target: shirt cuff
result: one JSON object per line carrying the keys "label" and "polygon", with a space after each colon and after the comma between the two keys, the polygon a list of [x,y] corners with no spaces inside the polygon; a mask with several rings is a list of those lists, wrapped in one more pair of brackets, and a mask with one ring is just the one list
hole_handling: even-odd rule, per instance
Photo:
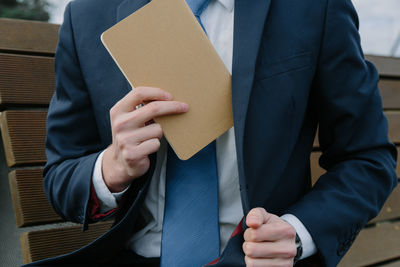
{"label": "shirt cuff", "polygon": [[102,171],[102,162],[104,151],[98,156],[95,164],[93,174],[92,180],[95,192],[100,203],[100,210],[99,208],[100,213],[105,213],[118,207],[117,201],[119,201],[123,194],[127,191],[129,187],[124,190],[124,191],[116,193],[111,193],[104,181]]}
{"label": "shirt cuff", "polygon": [[295,216],[291,214],[286,214],[280,217],[282,219],[289,223],[294,228],[300,239],[302,244],[303,252],[301,257],[300,260],[311,256],[317,252],[317,249],[313,240],[310,234],[301,221]]}

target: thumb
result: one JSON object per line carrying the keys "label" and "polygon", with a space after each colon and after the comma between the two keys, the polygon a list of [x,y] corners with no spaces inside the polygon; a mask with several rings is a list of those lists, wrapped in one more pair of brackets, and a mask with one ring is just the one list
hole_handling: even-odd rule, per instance
{"label": "thumb", "polygon": [[251,210],[250,211],[246,218],[246,225],[251,228],[256,229],[260,227],[263,224],[267,223],[269,219],[272,216],[263,208],[255,208]]}

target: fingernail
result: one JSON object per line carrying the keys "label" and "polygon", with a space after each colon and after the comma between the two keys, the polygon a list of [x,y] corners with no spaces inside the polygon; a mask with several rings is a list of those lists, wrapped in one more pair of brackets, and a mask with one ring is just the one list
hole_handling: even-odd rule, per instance
{"label": "fingernail", "polygon": [[248,246],[247,242],[244,242],[243,246],[244,250],[245,254],[248,248]]}
{"label": "fingernail", "polygon": [[182,111],[184,112],[188,111],[189,107],[189,105],[185,103],[182,103],[181,107],[182,105]]}
{"label": "fingernail", "polygon": [[171,100],[172,99],[172,95],[170,93],[166,92],[164,95],[164,98],[167,100]]}
{"label": "fingernail", "polygon": [[252,215],[250,216],[251,220],[253,220],[254,223],[261,224],[262,223],[262,219],[258,218],[260,217],[256,215]]}

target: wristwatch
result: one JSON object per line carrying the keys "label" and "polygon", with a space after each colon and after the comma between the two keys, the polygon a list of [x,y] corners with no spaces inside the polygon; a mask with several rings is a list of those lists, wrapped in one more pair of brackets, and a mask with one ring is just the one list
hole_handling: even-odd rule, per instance
{"label": "wristwatch", "polygon": [[296,233],[295,243],[297,251],[297,253],[294,259],[294,264],[296,264],[299,260],[301,257],[303,253],[303,249],[301,240],[298,234]]}

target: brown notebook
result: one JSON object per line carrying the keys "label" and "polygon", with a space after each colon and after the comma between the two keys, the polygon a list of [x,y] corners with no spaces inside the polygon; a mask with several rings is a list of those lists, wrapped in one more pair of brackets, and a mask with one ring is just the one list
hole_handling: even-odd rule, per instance
{"label": "brown notebook", "polygon": [[133,87],[144,86],[159,87],[169,92],[174,96],[174,100],[181,101],[189,104],[189,110],[186,114],[161,117],[155,119],[162,127],[166,138],[180,159],[187,160],[233,126],[231,86],[231,75],[227,69],[184,0],[154,0],[102,34],[101,40],[127,79]]}

